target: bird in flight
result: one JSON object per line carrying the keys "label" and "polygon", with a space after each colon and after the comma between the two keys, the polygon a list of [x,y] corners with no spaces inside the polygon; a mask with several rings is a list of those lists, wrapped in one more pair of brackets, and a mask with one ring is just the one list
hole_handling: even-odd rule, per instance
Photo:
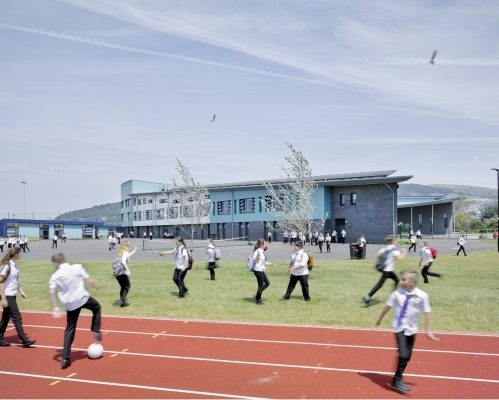
{"label": "bird in flight", "polygon": [[436,60],[437,50],[434,50],[430,59],[428,62],[433,65],[435,64]]}
{"label": "bird in flight", "polygon": [[213,116],[211,120],[211,122],[214,122],[216,118],[216,114],[213,114]]}

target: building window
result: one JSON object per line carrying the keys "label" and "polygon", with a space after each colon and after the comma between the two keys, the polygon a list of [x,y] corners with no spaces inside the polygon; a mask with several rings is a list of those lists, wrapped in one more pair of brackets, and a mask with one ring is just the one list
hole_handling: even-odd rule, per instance
{"label": "building window", "polygon": [[143,198],[143,204],[147,204],[147,198]]}
{"label": "building window", "polygon": [[444,223],[444,228],[448,228],[448,217],[446,213],[445,213],[443,217]]}
{"label": "building window", "polygon": [[165,209],[163,208],[158,208],[160,209],[156,209],[156,219],[164,219],[165,217]]}
{"label": "building window", "polygon": [[179,214],[178,207],[170,207],[168,210],[168,218],[173,219],[175,219],[179,217]]}
{"label": "building window", "polygon": [[340,206],[345,206],[346,204],[346,198],[345,194],[341,194],[339,195],[340,197]]}
{"label": "building window", "polygon": [[422,214],[419,214],[418,217],[418,226],[420,230],[422,227],[423,218]]}
{"label": "building window", "polygon": [[351,205],[356,205],[357,203],[357,194],[355,193],[350,193],[350,201]]}
{"label": "building window", "polygon": [[239,199],[239,213],[243,214],[246,213],[254,213],[255,211],[255,198],[247,198],[243,199]]}
{"label": "building window", "polygon": [[145,220],[152,220],[153,218],[153,210],[146,210],[145,213]]}
{"label": "building window", "polygon": [[132,218],[132,214],[130,211],[127,215],[127,220],[129,221],[133,220],[130,218]]}
{"label": "building window", "polygon": [[141,199],[138,199],[138,205],[141,205],[142,203]]}
{"label": "building window", "polygon": [[137,203],[137,198],[134,197],[133,200],[133,205],[135,206]]}
{"label": "building window", "polygon": [[225,201],[221,201],[217,202],[217,214],[220,215],[227,215],[231,214],[231,201],[229,200]]}
{"label": "building window", "polygon": [[262,213],[262,197],[259,197],[259,203],[258,201],[259,207],[259,212]]}
{"label": "building window", "polygon": [[121,208],[124,208],[124,201],[121,201]]}
{"label": "building window", "polygon": [[165,203],[166,203],[166,199],[162,198],[164,199],[160,199],[159,202],[160,204]]}
{"label": "building window", "polygon": [[130,206],[130,199],[126,199],[125,202],[125,206],[128,207]]}
{"label": "building window", "polygon": [[182,207],[182,213],[183,217],[193,217],[194,215],[193,206],[191,205],[187,206]]}
{"label": "building window", "polygon": [[216,203],[214,202],[212,202],[212,215],[215,216],[216,214]]}
{"label": "building window", "polygon": [[137,212],[133,212],[133,220],[136,221],[137,221]]}
{"label": "building window", "polygon": [[124,220],[124,214],[121,214],[121,222],[125,221]]}
{"label": "building window", "polygon": [[153,202],[152,199],[149,199],[148,202],[150,204]]}

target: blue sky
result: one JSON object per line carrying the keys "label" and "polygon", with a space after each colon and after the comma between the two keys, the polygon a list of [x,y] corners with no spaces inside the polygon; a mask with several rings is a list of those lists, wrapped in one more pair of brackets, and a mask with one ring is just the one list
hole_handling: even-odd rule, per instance
{"label": "blue sky", "polygon": [[[26,211],[29,216],[48,217],[61,212],[119,200],[119,185],[128,178],[169,182],[175,174],[175,158],[179,158],[203,184],[280,177],[286,139],[307,156],[316,175],[390,169],[397,169],[399,174],[415,175],[410,182],[423,184],[446,183],[496,187],[496,177],[490,168],[499,166],[499,24],[499,2],[487,1],[284,1],[260,0],[256,1],[76,0],[0,0],[0,126],[2,131],[0,216],[23,214],[23,179],[26,183]],[[438,50],[436,65],[427,62],[434,48]]]}

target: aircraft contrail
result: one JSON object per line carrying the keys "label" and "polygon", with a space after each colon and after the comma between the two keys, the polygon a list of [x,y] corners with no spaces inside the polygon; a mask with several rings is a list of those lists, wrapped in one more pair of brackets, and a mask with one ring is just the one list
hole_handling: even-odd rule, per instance
{"label": "aircraft contrail", "polygon": [[[435,65],[446,65],[469,66],[499,66],[499,59],[491,59],[469,58],[439,58]],[[383,60],[378,60],[374,61],[375,64],[386,65],[423,65],[428,63],[428,60],[424,58],[390,58]]]}
{"label": "aircraft contrail", "polygon": [[116,44],[69,34],[19,26],[0,23],[0,28],[8,29],[18,31],[66,40],[102,47],[118,50],[131,52],[159,57],[167,58],[190,62],[228,69],[284,79],[288,79],[303,82],[317,84],[324,84],[325,82],[318,80],[310,79],[292,75],[284,74],[229,64],[181,55],[173,53],[150,50]]}

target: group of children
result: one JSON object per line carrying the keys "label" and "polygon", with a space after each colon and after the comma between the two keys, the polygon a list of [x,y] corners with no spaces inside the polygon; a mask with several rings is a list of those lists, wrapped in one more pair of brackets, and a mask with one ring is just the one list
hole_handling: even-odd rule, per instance
{"label": "group of children", "polygon": [[6,239],[1,236],[0,237],[0,252],[3,253],[4,251],[4,246],[6,246],[8,250],[9,249],[18,246],[21,250],[21,251],[25,253],[26,251],[30,252],[30,250],[28,246],[28,237],[24,235],[22,235],[17,238],[13,236],[8,236]]}
{"label": "group of children", "polygon": [[[428,337],[433,340],[438,340],[430,331],[430,317],[431,309],[428,295],[417,287],[418,275],[413,269],[400,272],[400,285],[398,289],[399,279],[394,271],[395,261],[403,259],[407,253],[407,249],[398,249],[396,237],[389,237],[387,246],[377,253],[378,262],[382,258],[383,265],[381,278],[365,298],[364,302],[369,305],[372,297],[383,285],[386,279],[392,279],[395,284],[395,290],[390,296],[375,324],[379,326],[387,313],[393,308],[395,312],[392,321],[392,327],[396,340],[399,354],[397,368],[392,382],[393,388],[402,393],[408,393],[410,388],[403,380],[403,373],[411,357],[419,322],[419,314],[423,312]],[[67,263],[64,254],[58,253],[51,256],[55,271],[49,282],[49,290],[54,316],[59,316],[61,311],[57,305],[56,294],[66,313],[67,323],[64,335],[64,346],[61,367],[66,368],[71,365],[71,346],[75,336],[77,321],[82,308],[89,309],[92,313],[91,331],[95,333],[96,340],[101,340],[100,326],[101,322],[101,305],[85,290],[85,283],[100,288],[99,284],[93,280],[81,265],[71,265]],[[0,264],[0,289],[3,311],[0,327],[0,346],[11,346],[3,339],[8,322],[12,320],[24,347],[30,347],[36,342],[27,337],[23,330],[21,316],[16,301],[17,291],[25,298],[26,294],[19,285],[19,270],[16,263],[20,258],[20,248],[13,246],[3,258]],[[295,239],[288,269],[290,276],[288,286],[282,300],[289,300],[296,284],[300,282],[304,301],[310,301],[308,281],[310,265],[309,255],[304,251],[302,242]],[[265,272],[267,266],[273,265],[266,257],[267,244],[265,240],[261,239],[256,242],[250,260],[257,283],[255,302],[259,305],[263,305],[262,292],[269,287],[270,282]],[[160,256],[173,254],[175,261],[173,279],[179,290],[179,297],[184,297],[188,290],[184,282],[185,277],[192,264],[189,253],[182,238],[177,238],[175,250],[158,252]],[[118,255],[122,270],[115,275],[120,287],[120,303],[122,307],[128,306],[127,295],[130,289],[130,279],[131,273],[128,265],[130,257],[137,251],[137,246],[132,252],[130,242],[125,241],[119,246]],[[425,242],[421,252],[422,275],[426,284],[429,276],[441,276],[429,271],[433,261],[433,255],[430,247]],[[209,239],[206,250],[211,277],[214,281],[217,255],[213,241]]]}

